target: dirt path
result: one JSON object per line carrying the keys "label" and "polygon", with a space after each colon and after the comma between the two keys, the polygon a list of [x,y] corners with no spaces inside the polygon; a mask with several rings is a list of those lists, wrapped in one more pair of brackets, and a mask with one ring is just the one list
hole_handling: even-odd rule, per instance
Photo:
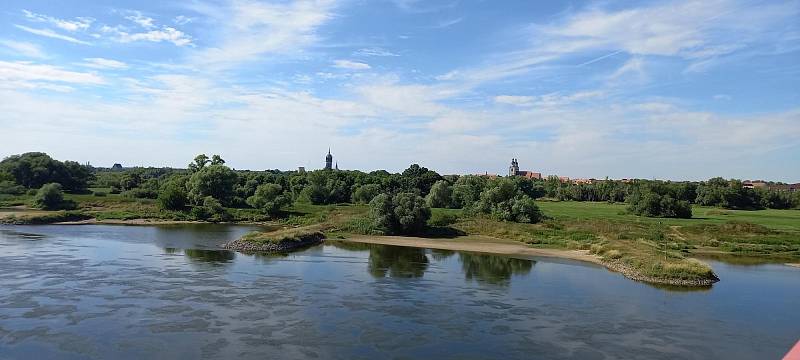
{"label": "dirt path", "polygon": [[452,239],[435,239],[412,237],[386,236],[357,236],[344,240],[353,242],[427,248],[449,250],[481,252],[494,254],[551,257],[569,259],[588,262],[602,265],[601,260],[587,251],[533,248],[517,242],[478,236],[471,236]]}

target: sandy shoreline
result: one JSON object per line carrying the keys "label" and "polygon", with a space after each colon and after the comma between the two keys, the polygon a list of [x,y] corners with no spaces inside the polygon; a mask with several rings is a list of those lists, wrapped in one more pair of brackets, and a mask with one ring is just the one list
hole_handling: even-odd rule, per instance
{"label": "sandy shoreline", "polygon": [[645,275],[619,261],[604,261],[599,257],[591,254],[585,250],[573,250],[534,248],[514,241],[475,236],[452,239],[433,239],[409,237],[387,236],[358,236],[342,240],[363,243],[416,247],[449,250],[478,252],[491,254],[542,257],[549,257],[581,261],[604,266],[608,271],[616,272],[630,279],[649,283],[693,287],[707,287],[720,280],[715,276],[709,279],[688,280],[656,278]]}
{"label": "sandy shoreline", "polygon": [[434,239],[411,237],[387,236],[356,236],[342,240],[363,243],[402,246],[449,250],[479,252],[493,254],[545,257],[551,257],[583,261],[596,264],[604,265],[597,256],[591,255],[588,251],[534,248],[525,245],[521,243],[484,237],[476,237],[449,239]]}
{"label": "sandy shoreline", "polygon": [[800,263],[786,263],[786,265],[794,267],[800,268]]}

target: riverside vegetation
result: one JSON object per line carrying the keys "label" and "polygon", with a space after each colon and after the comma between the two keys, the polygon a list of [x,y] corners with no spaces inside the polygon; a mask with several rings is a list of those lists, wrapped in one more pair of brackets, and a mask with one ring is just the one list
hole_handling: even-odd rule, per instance
{"label": "riverside vegetation", "polygon": [[475,239],[481,236],[516,241],[531,247],[588,250],[607,266],[637,280],[684,285],[707,285],[717,280],[712,270],[693,256],[735,256],[743,258],[798,263],[800,255],[800,194],[744,188],[740,181],[715,178],[705,182],[678,182],[638,180],[632,182],[604,181],[593,184],[574,185],[557,179],[533,180],[518,177],[491,179],[479,176],[444,176],[415,164],[401,173],[322,170],[305,172],[272,170],[264,171],[242,171],[229,168],[221,157],[198,155],[186,169],[157,168],[103,169],[55,160],[42,153],[29,153],[5,158],[0,165],[0,223],[44,223],[86,220],[112,222],[158,222],[187,221],[268,223],[277,230],[245,236],[231,247],[256,251],[260,249],[280,251],[321,240],[320,234],[344,239],[355,234]]}

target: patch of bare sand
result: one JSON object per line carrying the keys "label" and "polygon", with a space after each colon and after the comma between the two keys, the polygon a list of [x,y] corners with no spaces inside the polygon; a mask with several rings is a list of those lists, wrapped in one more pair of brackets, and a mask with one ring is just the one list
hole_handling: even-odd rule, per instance
{"label": "patch of bare sand", "polygon": [[389,236],[355,236],[344,240],[353,242],[377,244],[427,248],[449,250],[478,252],[494,254],[561,258],[588,262],[603,265],[599,258],[583,250],[569,250],[555,249],[533,248],[521,243],[513,241],[480,236],[469,236],[452,239],[436,239],[413,237]]}

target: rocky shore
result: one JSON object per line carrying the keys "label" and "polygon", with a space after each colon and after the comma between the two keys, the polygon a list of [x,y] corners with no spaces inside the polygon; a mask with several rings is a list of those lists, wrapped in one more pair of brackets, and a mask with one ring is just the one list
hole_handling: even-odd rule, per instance
{"label": "rocky shore", "polygon": [[245,238],[232,241],[220,246],[225,249],[248,253],[251,252],[275,252],[279,253],[288,252],[315,245],[322,243],[325,237],[321,232],[313,232],[315,233],[304,234],[296,238],[286,239],[279,241],[252,241]]}
{"label": "rocky shore", "polygon": [[710,278],[702,279],[679,279],[661,278],[649,276],[642,274],[633,268],[620,261],[603,261],[602,264],[610,270],[620,273],[626,277],[633,280],[656,284],[692,287],[707,287],[712,285],[720,280],[716,275],[712,273]]}

